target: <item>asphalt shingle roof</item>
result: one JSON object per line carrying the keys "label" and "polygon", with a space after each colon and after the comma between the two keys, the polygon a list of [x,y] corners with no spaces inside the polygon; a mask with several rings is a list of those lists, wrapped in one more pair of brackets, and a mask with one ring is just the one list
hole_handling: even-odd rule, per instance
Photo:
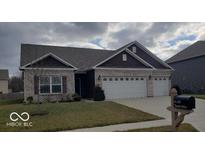
{"label": "asphalt shingle roof", "polygon": [[[82,48],[72,47],[52,46],[44,45],[26,44],[22,44],[21,47],[21,58],[20,65],[21,67],[32,62],[33,61],[49,53],[51,53],[55,55],[74,66],[74,67],[78,68],[78,71],[83,71],[87,70],[92,69],[92,67],[105,60],[117,52],[126,48],[135,43],[138,47],[139,45],[142,50],[147,50],[147,49],[136,41],[127,44],[115,50],[96,49]],[[145,58],[144,60],[148,62],[149,64],[149,59]],[[158,58],[156,58],[156,61],[162,61]],[[157,57],[154,55],[153,55],[153,56]]]}
{"label": "asphalt shingle roof", "polygon": [[102,61],[109,57],[117,51],[112,50],[92,49],[85,48],[67,47],[52,46],[40,45],[26,44],[22,44],[21,47],[21,60],[20,65],[23,66],[40,57],[46,54],[51,53],[55,54],[55,55],[69,63],[78,68],[80,69],[78,70],[84,70],[89,69],[97,64]]}
{"label": "asphalt shingle roof", "polygon": [[169,63],[172,63],[177,62],[188,59],[196,57],[205,55],[205,41],[199,41],[186,48],[172,57],[165,62]]}
{"label": "asphalt shingle roof", "polygon": [[8,70],[5,70],[1,69],[0,72],[0,80],[8,80],[9,79],[9,75]]}

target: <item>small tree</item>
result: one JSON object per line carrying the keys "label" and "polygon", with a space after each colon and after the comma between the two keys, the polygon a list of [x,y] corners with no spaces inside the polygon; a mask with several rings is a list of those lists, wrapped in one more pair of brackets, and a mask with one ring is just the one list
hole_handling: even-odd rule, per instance
{"label": "small tree", "polygon": [[100,86],[96,86],[94,90],[94,101],[101,101],[105,100],[105,96],[104,92]]}
{"label": "small tree", "polygon": [[12,89],[12,92],[22,92],[23,90],[23,82],[22,75],[18,75],[20,74],[13,76],[9,79],[9,89]]}

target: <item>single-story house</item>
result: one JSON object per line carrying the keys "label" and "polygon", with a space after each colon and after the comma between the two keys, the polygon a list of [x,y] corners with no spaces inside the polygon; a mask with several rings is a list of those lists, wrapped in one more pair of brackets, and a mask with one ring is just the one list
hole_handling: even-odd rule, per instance
{"label": "single-story house", "polygon": [[173,85],[177,85],[186,93],[205,93],[205,41],[198,41],[175,55],[166,61],[175,70],[172,75],[172,83]]}
{"label": "single-story house", "polygon": [[62,99],[66,94],[77,93],[84,98],[92,98],[95,85],[101,86],[104,91],[106,99],[125,98],[168,95],[171,84],[170,77],[173,70],[169,65],[160,59],[142,45],[136,41],[133,41],[118,49],[114,50],[91,49],[85,48],[68,47],[22,44],[21,47],[21,55],[20,70],[22,70],[24,75],[24,95],[25,99],[31,95],[36,100],[51,100]]}
{"label": "single-story house", "polygon": [[8,70],[0,69],[0,94],[3,94],[8,93],[8,85],[9,75]]}

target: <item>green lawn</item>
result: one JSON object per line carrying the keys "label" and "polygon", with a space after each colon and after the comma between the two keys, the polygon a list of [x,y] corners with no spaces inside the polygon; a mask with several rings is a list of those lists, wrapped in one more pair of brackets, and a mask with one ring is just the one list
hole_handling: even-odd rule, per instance
{"label": "green lawn", "polygon": [[[154,127],[148,128],[138,129],[134,129],[126,131],[127,132],[172,132],[171,126],[162,126],[160,127]],[[185,124],[181,124],[179,128],[177,128],[177,132],[197,132],[199,131],[190,124],[184,123]]]}
{"label": "green lawn", "polygon": [[[131,108],[112,102],[73,102],[71,103],[47,103],[39,105],[35,104],[26,105],[22,104],[0,105],[0,131],[55,131],[68,130],[80,128],[85,128],[98,126],[102,126],[114,124],[125,123],[137,122],[144,121],[161,119],[160,117],[138,110]],[[10,113],[15,111],[20,114],[23,112],[34,113],[34,112],[43,111],[49,112],[49,114],[41,116],[30,116],[30,120],[33,126],[31,127],[15,127],[7,126],[6,123],[11,121],[9,118]]]}
{"label": "green lawn", "polygon": [[[205,99],[205,95],[203,95],[201,94],[202,95],[197,94],[199,95],[195,94],[190,94],[190,96],[193,96],[200,99]],[[189,95],[188,93],[187,95]]]}

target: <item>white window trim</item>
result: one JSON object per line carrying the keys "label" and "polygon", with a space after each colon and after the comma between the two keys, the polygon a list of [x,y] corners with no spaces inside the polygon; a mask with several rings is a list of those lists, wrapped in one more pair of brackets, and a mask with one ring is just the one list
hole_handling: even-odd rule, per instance
{"label": "white window trim", "polygon": [[[52,75],[47,75],[49,76],[44,75],[43,76],[39,76],[39,94],[42,95],[47,95],[58,94],[62,94],[63,92],[63,87],[62,76]],[[40,77],[49,77],[49,83],[50,93],[41,93],[40,86],[43,85],[49,85],[47,84],[40,84]],[[61,79],[61,88],[61,92],[57,93],[53,93],[52,90],[52,86],[55,85],[60,85],[60,84],[52,84],[52,77],[60,77]]]}

